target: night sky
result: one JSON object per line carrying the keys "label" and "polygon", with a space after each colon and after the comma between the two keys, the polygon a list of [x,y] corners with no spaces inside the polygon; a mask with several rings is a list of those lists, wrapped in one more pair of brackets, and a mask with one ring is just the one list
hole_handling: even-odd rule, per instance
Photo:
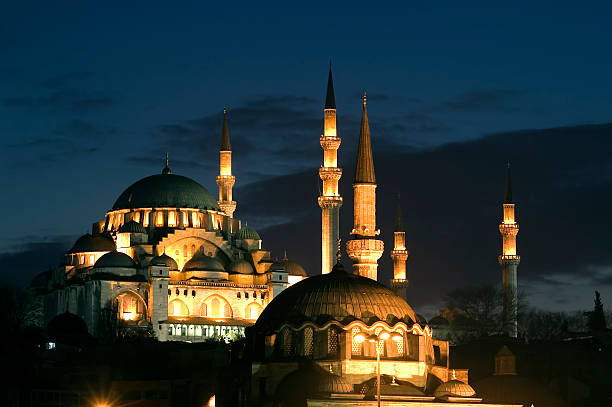
{"label": "night sky", "polygon": [[[340,219],[344,242],[352,225],[352,178],[361,109],[360,94],[366,89],[378,187],[378,222],[388,250],[391,246],[396,194],[401,191],[408,245],[409,301],[417,311],[430,317],[450,289],[472,284],[501,282],[497,257],[501,243],[497,226],[500,221],[506,160],[511,160],[519,225],[519,281],[533,306],[556,310],[591,309],[594,289],[601,291],[605,305],[612,305],[612,123],[612,53],[610,49],[612,4],[604,2],[579,9],[556,2],[535,6],[531,1],[505,8],[489,2],[411,4],[396,9],[385,3],[308,2],[308,8],[296,8],[285,2],[268,7],[236,2],[197,2],[179,7],[155,3],[16,2],[3,5],[0,20],[0,69],[1,215],[0,266],[3,281],[25,286],[33,275],[59,263],[60,254],[102,217],[125,188],[142,177],[161,171],[166,150],[174,173],[192,177],[217,195],[218,148],[223,107],[228,107],[234,159],[236,215],[258,230],[275,258],[285,251],[314,275],[320,268],[320,211],[316,201],[324,100],[329,59],[333,64],[340,138],[341,189],[345,200]],[[387,249],[379,269],[380,280],[386,283],[393,273]]]}

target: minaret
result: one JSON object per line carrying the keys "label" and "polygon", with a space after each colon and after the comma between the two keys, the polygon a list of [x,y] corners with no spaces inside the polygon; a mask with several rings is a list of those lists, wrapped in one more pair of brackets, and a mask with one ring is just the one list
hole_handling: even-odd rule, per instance
{"label": "minaret", "polygon": [[383,241],[375,238],[381,232],[376,227],[376,190],[377,186],[375,176],[366,103],[366,96],[364,92],[363,101],[363,108],[355,174],[353,183],[354,197],[354,227],[351,233],[355,237],[347,242],[347,253],[353,261],[353,270],[356,274],[377,280],[377,274],[378,260],[382,255],[384,247]]}
{"label": "minaret", "polygon": [[235,176],[232,175],[232,153],[228,128],[227,121],[227,111],[224,107],[223,114],[223,120],[222,135],[220,147],[220,172],[216,179],[216,181],[219,187],[219,198],[218,202],[219,206],[229,217],[233,217],[233,214],[236,208],[236,202],[232,200],[232,189],[235,182]]}
{"label": "minaret", "polygon": [[318,202],[322,212],[321,229],[321,248],[322,274],[330,273],[337,260],[336,252],[339,235],[339,211],[343,201],[338,189],[338,183],[342,173],[342,169],[337,167],[337,152],[342,140],[337,136],[336,119],[336,108],[331,67],[330,63],[324,114],[324,134],[320,136],[320,144],[324,153],[324,161],[318,172],[323,184],[323,190]]}
{"label": "minaret", "polygon": [[406,277],[406,261],[409,255],[408,251],[405,244],[405,234],[402,217],[401,203],[398,195],[398,200],[396,220],[394,235],[394,248],[391,252],[390,256],[394,263],[394,276],[391,282],[391,286],[397,295],[405,299],[406,299],[406,290],[409,284],[408,280]]}
{"label": "minaret", "polygon": [[519,230],[519,226],[515,221],[515,204],[513,203],[511,181],[510,164],[508,161],[507,166],[505,192],[503,206],[503,222],[498,226],[503,240],[502,253],[498,259],[502,269],[503,309],[503,330],[505,334],[511,337],[517,337],[517,269],[520,262],[520,257],[517,253],[516,240],[516,236]]}

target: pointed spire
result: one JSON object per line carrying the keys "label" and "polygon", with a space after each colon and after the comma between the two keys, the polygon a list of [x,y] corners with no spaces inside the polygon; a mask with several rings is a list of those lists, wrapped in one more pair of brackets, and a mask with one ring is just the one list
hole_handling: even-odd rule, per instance
{"label": "pointed spire", "polygon": [[355,172],[354,183],[376,183],[371,144],[369,124],[368,121],[366,99],[366,94],[364,91],[363,100],[363,110],[362,115],[360,135],[358,149],[356,168]]}
{"label": "pointed spire", "polygon": [[507,161],[506,183],[505,186],[504,202],[505,204],[509,204],[513,203],[512,191],[511,178],[510,161]]}
{"label": "pointed spire", "polygon": [[284,253],[283,261],[287,261],[288,260],[287,251],[285,248]]}
{"label": "pointed spire", "polygon": [[329,73],[328,78],[327,91],[325,105],[325,109],[336,109],[335,97],[333,85],[332,70],[331,63],[331,59],[330,61]]}
{"label": "pointed spire", "polygon": [[169,163],[168,154],[166,151],[165,162],[165,166],[162,171],[162,174],[171,174],[172,172],[169,166]]}
{"label": "pointed spire", "polygon": [[220,150],[223,151],[231,151],[231,147],[228,127],[227,122],[227,110],[225,107],[223,110],[223,118],[222,137],[220,146]]}
{"label": "pointed spire", "polygon": [[403,224],[403,219],[401,206],[400,195],[398,192],[397,199],[397,211],[395,228],[395,232],[402,232],[404,231]]}

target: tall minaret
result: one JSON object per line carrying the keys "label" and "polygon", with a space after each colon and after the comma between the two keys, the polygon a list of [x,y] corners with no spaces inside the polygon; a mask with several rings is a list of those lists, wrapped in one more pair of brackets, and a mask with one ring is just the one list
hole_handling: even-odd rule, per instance
{"label": "tall minaret", "polygon": [[395,228],[394,235],[394,248],[391,252],[390,256],[393,260],[394,264],[394,276],[391,282],[391,286],[397,295],[405,299],[406,299],[406,290],[409,284],[408,280],[406,277],[406,261],[409,255],[408,251],[405,244],[405,233],[403,225],[401,203],[398,194],[398,202]]}
{"label": "tall minaret", "polygon": [[351,233],[355,237],[347,242],[347,253],[353,261],[353,270],[356,274],[377,280],[377,274],[378,260],[382,255],[384,247],[383,241],[374,238],[381,233],[376,228],[376,183],[367,113],[366,96],[364,92],[363,101],[363,108],[355,174],[353,183],[354,197],[354,227]]}
{"label": "tall minaret", "polygon": [[228,128],[227,121],[227,111],[224,107],[223,116],[223,120],[222,135],[220,147],[220,172],[216,179],[216,181],[219,187],[219,198],[218,202],[219,206],[229,217],[233,217],[233,214],[236,208],[236,202],[232,200],[232,189],[235,182],[235,176],[232,175],[232,153]]}
{"label": "tall minaret", "polygon": [[342,173],[342,169],[337,167],[337,152],[342,140],[337,136],[336,121],[336,108],[331,67],[330,63],[324,114],[324,134],[320,136],[320,144],[324,152],[324,161],[319,170],[319,175],[323,183],[322,195],[317,199],[322,212],[321,235],[322,250],[321,254],[322,274],[330,273],[337,260],[336,253],[339,236],[339,211],[343,201],[338,189],[338,183]]}
{"label": "tall minaret", "polygon": [[520,257],[517,253],[516,240],[516,236],[519,230],[519,226],[515,221],[515,204],[513,203],[511,182],[510,165],[508,161],[507,166],[505,192],[503,206],[503,221],[499,226],[503,241],[502,253],[498,259],[502,269],[503,309],[503,330],[505,334],[511,337],[517,337],[517,269],[520,262]]}

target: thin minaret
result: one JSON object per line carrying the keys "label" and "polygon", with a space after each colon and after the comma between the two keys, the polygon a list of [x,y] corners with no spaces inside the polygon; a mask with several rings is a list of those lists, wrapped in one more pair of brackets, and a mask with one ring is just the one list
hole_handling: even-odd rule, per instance
{"label": "thin minaret", "polygon": [[353,273],[376,280],[377,280],[378,259],[382,256],[384,248],[383,241],[375,238],[380,232],[376,227],[376,190],[377,186],[375,176],[366,103],[366,95],[364,92],[363,101],[363,108],[355,174],[353,183],[354,197],[354,227],[351,233],[354,239],[347,241],[347,253],[353,261]]}
{"label": "thin minaret", "polygon": [[516,239],[519,229],[519,227],[515,220],[515,205],[513,201],[512,194],[510,164],[508,161],[507,166],[505,192],[503,206],[503,222],[498,226],[503,239],[502,252],[498,259],[502,269],[503,311],[503,330],[505,334],[511,337],[517,337],[517,269],[520,262],[520,257],[517,253]]}
{"label": "thin minaret", "polygon": [[223,120],[222,135],[220,147],[220,172],[216,179],[216,181],[219,187],[219,198],[218,202],[219,206],[229,217],[233,217],[233,214],[236,208],[236,202],[232,200],[232,189],[235,183],[235,176],[232,175],[232,153],[227,122],[227,111],[224,107],[223,114]]}
{"label": "thin minaret", "polygon": [[339,193],[338,184],[342,174],[342,169],[337,167],[337,152],[342,140],[337,136],[336,119],[336,108],[331,66],[330,62],[326,99],[324,110],[324,134],[320,136],[320,144],[324,153],[324,161],[318,172],[323,184],[323,190],[318,199],[322,214],[321,227],[321,248],[322,274],[330,273],[337,260],[336,252],[339,235],[339,211],[342,204],[342,198]]}
{"label": "thin minaret", "polygon": [[405,299],[406,299],[406,290],[409,284],[406,274],[406,261],[409,255],[409,252],[406,247],[405,242],[405,235],[400,198],[398,193],[398,199],[396,221],[394,235],[394,248],[391,252],[390,257],[392,258],[394,265],[394,276],[391,282],[391,286],[397,295]]}

